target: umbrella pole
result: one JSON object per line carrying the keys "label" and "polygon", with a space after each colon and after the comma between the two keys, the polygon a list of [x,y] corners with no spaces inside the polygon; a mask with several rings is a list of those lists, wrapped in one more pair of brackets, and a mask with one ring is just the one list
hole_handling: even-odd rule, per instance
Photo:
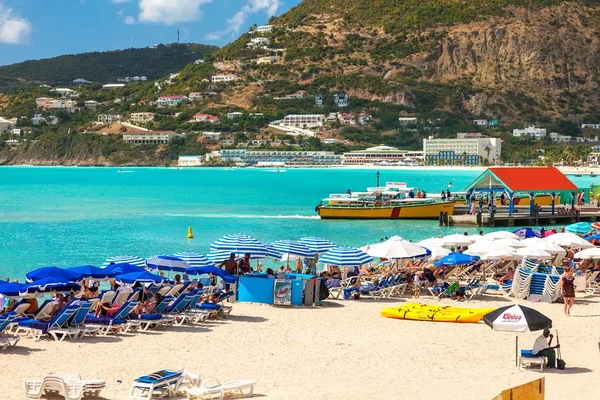
{"label": "umbrella pole", "polygon": [[518,366],[518,343],[519,339],[518,336],[518,332],[516,335],[516,341],[515,354],[515,358],[516,366]]}

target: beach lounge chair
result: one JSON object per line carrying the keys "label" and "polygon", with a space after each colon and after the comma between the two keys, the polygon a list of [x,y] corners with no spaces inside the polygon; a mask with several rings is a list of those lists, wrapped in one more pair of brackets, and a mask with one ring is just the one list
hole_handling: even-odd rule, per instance
{"label": "beach lounge chair", "polygon": [[78,331],[78,335],[73,338],[80,338],[87,334],[91,335],[97,333],[99,329],[99,327],[91,325],[85,325],[85,321],[89,313],[93,311],[92,306],[93,303],[89,301],[82,301],[79,303],[80,307],[74,315],[69,325],[69,327]]}
{"label": "beach lounge chair", "polygon": [[10,336],[4,333],[8,331],[9,326],[15,318],[17,314],[13,312],[0,316],[0,350],[4,351],[10,346],[15,346],[19,340],[19,336]]}
{"label": "beach lounge chair", "polygon": [[[439,300],[446,297],[451,298],[458,290],[460,286],[458,282],[454,282],[444,289],[440,287],[430,287],[428,288],[431,295],[435,297]],[[440,293],[436,293],[436,291],[438,292]]]}
{"label": "beach lounge chair", "polygon": [[174,323],[176,325],[182,325],[189,319],[189,315],[184,311],[196,293],[190,292],[187,293],[182,293],[171,305],[166,307],[164,311],[164,315],[165,321]]}
{"label": "beach lounge chair", "polygon": [[175,297],[179,295],[182,291],[184,288],[184,284],[182,283],[174,285],[169,291],[168,291],[166,295],[169,296]]}
{"label": "beach lounge chair", "polygon": [[127,317],[137,305],[139,302],[126,302],[112,317],[104,317],[86,316],[85,323],[86,327],[98,327],[98,334],[104,336],[105,336],[114,331],[117,332],[121,331],[126,332],[131,328],[129,327]]}
{"label": "beach lounge chair", "polygon": [[133,293],[133,289],[130,287],[120,287],[117,291],[115,296],[111,303],[113,305],[123,305],[127,302],[129,298]]}
{"label": "beach lounge chair", "polygon": [[101,292],[99,298],[100,296],[100,302],[102,303],[106,303],[113,304],[113,301],[115,297],[116,293],[114,290],[106,290],[102,292]]}
{"label": "beach lounge chair", "polygon": [[61,373],[48,375],[42,379],[33,379],[24,381],[25,393],[27,398],[39,399],[43,396],[54,394],[62,395],[67,400],[79,400],[83,398],[99,397],[101,391],[106,385],[105,380],[93,379],[95,380],[82,380],[80,375],[76,373]]}
{"label": "beach lounge chair", "polygon": [[524,362],[529,364],[534,363],[539,363],[540,367],[540,371],[544,371],[543,370],[546,361],[545,357],[536,355],[533,354],[531,350],[521,350],[518,359],[518,365],[520,370],[524,370],[523,365]]}
{"label": "beach lounge chair", "polygon": [[67,337],[73,337],[79,335],[79,330],[69,329],[69,321],[81,306],[71,303],[62,308],[54,319],[48,322],[35,320],[26,320],[18,322],[20,329],[24,328],[27,334],[31,334],[36,341],[40,341],[41,337],[50,334],[56,341],[63,341]]}
{"label": "beach lounge chair", "polygon": [[143,399],[151,400],[154,396],[162,397],[166,396],[171,397],[175,395],[180,389],[183,378],[183,370],[167,370],[165,369],[136,379],[133,383],[129,398],[142,400]]}
{"label": "beach lounge chair", "polygon": [[359,290],[359,294],[364,295],[371,296],[373,299],[378,300],[382,298],[387,297],[388,291],[387,286],[389,278],[385,278],[380,279],[376,285],[372,285],[362,286]]}
{"label": "beach lounge chair", "polygon": [[161,315],[170,302],[173,300],[173,296],[165,296],[161,301],[155,308],[152,313],[148,314],[128,314],[129,323],[130,327],[143,331],[147,331],[151,326],[161,325],[164,321],[163,320],[163,316]]}
{"label": "beach lounge chair", "polygon": [[255,381],[240,380],[229,382],[222,384],[216,379],[212,378],[208,378],[203,381],[200,386],[190,388],[186,390],[187,399],[214,398],[214,395],[218,395],[220,400],[224,399],[225,394],[240,392],[238,393],[243,397],[252,397],[254,392]]}

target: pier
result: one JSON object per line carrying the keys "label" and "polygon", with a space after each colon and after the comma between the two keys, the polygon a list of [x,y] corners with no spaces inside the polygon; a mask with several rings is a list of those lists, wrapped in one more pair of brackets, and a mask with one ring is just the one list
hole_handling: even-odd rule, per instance
{"label": "pier", "polygon": [[578,222],[593,222],[600,221],[600,209],[597,211],[584,211],[570,215],[561,215],[555,214],[553,215],[549,212],[540,213],[532,216],[527,213],[522,214],[518,213],[510,215],[507,213],[499,212],[494,214],[493,218],[487,213],[479,213],[475,215],[466,214],[447,216],[447,226],[467,226],[490,227],[513,227],[551,225],[566,225]]}

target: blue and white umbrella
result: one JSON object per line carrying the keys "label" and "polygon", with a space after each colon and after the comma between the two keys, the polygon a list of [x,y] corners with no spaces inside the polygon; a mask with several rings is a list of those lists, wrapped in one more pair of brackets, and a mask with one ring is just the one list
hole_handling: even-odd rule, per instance
{"label": "blue and white umbrella", "polygon": [[182,253],[177,253],[173,255],[173,256],[178,258],[188,263],[190,267],[214,267],[215,263],[205,256],[197,253],[191,252],[180,252]]}
{"label": "blue and white umbrella", "polygon": [[38,294],[54,292],[67,292],[78,291],[82,288],[80,285],[62,278],[51,277],[38,280],[25,285],[21,289],[21,294]]}
{"label": "blue and white umbrella", "polygon": [[152,257],[146,260],[146,263],[149,268],[154,269],[172,271],[181,272],[185,272],[185,269],[191,267],[188,263],[181,259],[177,257],[164,255],[160,255]]}
{"label": "blue and white umbrella", "polygon": [[212,243],[210,246],[210,251],[227,251],[238,255],[242,255],[247,253],[251,254],[251,258],[266,258],[268,251],[265,245],[256,239],[243,234],[233,234],[231,235],[226,235]]}
{"label": "blue and white umbrella", "polygon": [[20,297],[20,293],[22,293],[22,289],[25,285],[20,283],[14,282],[4,282],[0,283],[0,295],[1,295],[5,297]]}
{"label": "blue and white umbrella", "polygon": [[127,263],[117,263],[119,264],[114,264],[106,266],[104,269],[111,271],[118,275],[123,274],[135,272],[140,272],[147,271],[143,267]]}
{"label": "blue and white umbrella", "polygon": [[341,266],[343,267],[360,266],[372,262],[373,258],[360,249],[347,247],[335,247],[324,253],[318,261],[325,264]]}
{"label": "blue and white umbrella", "polygon": [[314,237],[305,237],[298,240],[298,242],[304,245],[309,248],[312,253],[323,253],[337,246],[332,242],[325,239],[312,236]]}
{"label": "blue and white umbrella", "polygon": [[116,276],[115,281],[127,284],[142,283],[161,283],[168,280],[168,278],[155,274],[153,274],[147,271],[141,272],[136,272],[118,275]]}
{"label": "blue and white umbrella", "polygon": [[274,242],[269,245],[276,252],[278,252],[292,256],[307,257],[313,257],[315,253],[307,246],[305,244],[294,241],[288,240],[283,240]]}
{"label": "blue and white umbrella", "polygon": [[[224,261],[229,259],[232,253],[228,251],[212,251],[208,253],[207,253],[206,257],[215,264],[218,264]],[[235,259],[237,255],[235,253],[234,255],[234,259]]]}
{"label": "blue and white umbrella", "polygon": [[58,278],[67,281],[73,281],[73,282],[82,280],[83,278],[81,274],[70,270],[53,266],[49,266],[36,269],[31,271],[26,274],[26,278],[27,282],[37,281],[42,279],[51,278]]}
{"label": "blue and white umbrella", "polygon": [[125,263],[135,265],[141,267],[146,267],[146,262],[143,258],[135,256],[123,255],[119,255],[121,256],[116,256],[108,258],[103,264],[104,268],[112,263],[116,264],[120,264]]}
{"label": "blue and white umbrella", "polygon": [[116,276],[116,273],[110,270],[105,268],[101,268],[90,265],[85,265],[83,266],[72,267],[67,270],[80,274],[84,278],[104,279],[113,278]]}

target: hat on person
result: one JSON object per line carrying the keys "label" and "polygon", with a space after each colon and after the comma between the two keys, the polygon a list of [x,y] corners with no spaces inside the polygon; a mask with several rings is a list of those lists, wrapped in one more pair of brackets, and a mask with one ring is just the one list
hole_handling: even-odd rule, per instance
{"label": "hat on person", "polygon": [[549,328],[545,328],[543,331],[544,334],[549,333],[550,333],[550,329]]}

